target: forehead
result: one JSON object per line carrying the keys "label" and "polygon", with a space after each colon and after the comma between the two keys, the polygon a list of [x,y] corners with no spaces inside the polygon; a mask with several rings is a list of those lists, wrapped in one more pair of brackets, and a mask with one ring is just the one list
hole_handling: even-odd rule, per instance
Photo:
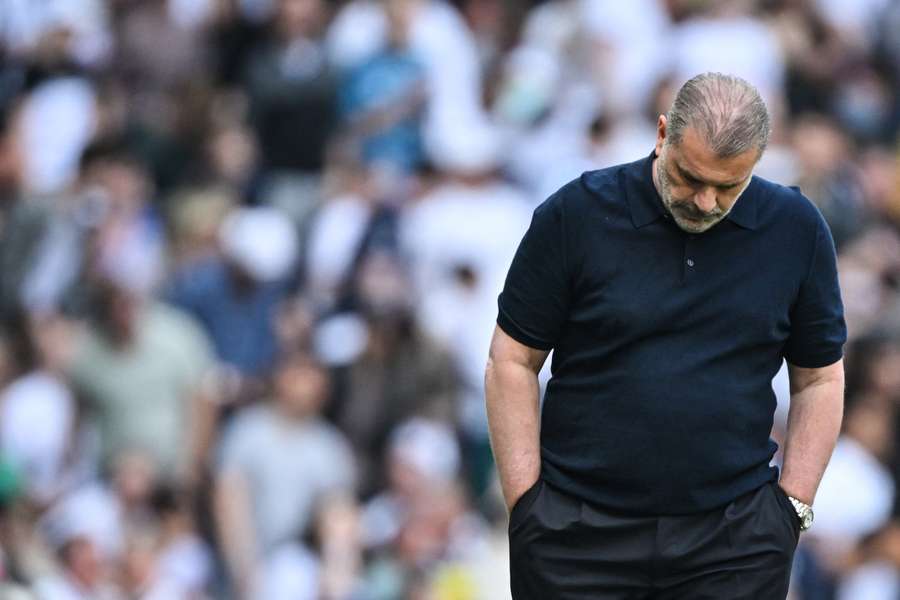
{"label": "forehead", "polygon": [[672,145],[672,155],[677,165],[694,177],[711,184],[728,184],[742,181],[749,177],[759,157],[758,151],[753,149],[731,157],[723,158],[716,155],[694,127],[688,126],[683,131],[680,143]]}

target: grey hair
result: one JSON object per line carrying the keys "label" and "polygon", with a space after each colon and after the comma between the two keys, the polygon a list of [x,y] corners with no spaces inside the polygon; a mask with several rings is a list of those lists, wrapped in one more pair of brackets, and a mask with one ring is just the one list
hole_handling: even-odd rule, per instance
{"label": "grey hair", "polygon": [[720,158],[732,157],[755,148],[761,156],[768,143],[770,132],[770,117],[766,106],[757,89],[742,78],[720,73],[708,72],[693,77],[680,88],[667,114],[667,139],[675,144],[680,143],[685,126],[692,126],[709,145],[712,151]]}

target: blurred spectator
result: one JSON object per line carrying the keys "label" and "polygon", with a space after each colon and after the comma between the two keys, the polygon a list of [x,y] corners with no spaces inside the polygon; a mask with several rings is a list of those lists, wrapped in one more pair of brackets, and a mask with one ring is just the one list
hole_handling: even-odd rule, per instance
{"label": "blurred spectator", "polygon": [[20,566],[18,562],[19,555],[22,551],[21,541],[16,534],[15,513],[21,498],[21,483],[18,471],[0,454],[0,592],[21,592],[19,586],[15,585],[21,578]]}
{"label": "blurred spectator", "polygon": [[106,491],[94,486],[81,489],[57,504],[43,520],[46,541],[58,558],[58,572],[39,577],[34,588],[39,600],[112,600],[120,597],[115,587],[112,567],[121,550],[122,536],[114,501]]}
{"label": "blurred spectator", "polygon": [[876,533],[890,515],[894,504],[895,484],[884,463],[893,450],[892,438],[896,436],[893,426],[893,407],[867,398],[860,398],[849,408],[844,427],[844,433],[839,440],[816,497],[817,531],[804,541],[806,553],[818,564],[816,570],[824,580],[814,586],[818,589],[834,589],[843,577],[854,569],[854,587],[867,587],[866,579],[879,578],[878,572],[866,572],[854,565],[855,555],[869,536]]}
{"label": "blurred spectator", "polygon": [[837,600],[874,600],[887,597],[892,598],[900,594],[900,534],[900,528],[895,521],[864,541],[853,558],[847,573],[837,586],[836,596]]}
{"label": "blurred spectator", "polygon": [[442,0],[391,0],[387,2],[372,0],[352,0],[343,6],[336,16],[328,31],[327,46],[331,61],[342,68],[351,68],[362,63],[386,47],[401,25],[408,27],[406,35],[411,56],[423,66],[426,77],[425,136],[438,135],[479,124],[483,118],[481,72],[476,44],[471,32],[454,7]]}
{"label": "blurred spectator", "polygon": [[639,0],[628,5],[612,0],[589,0],[585,2],[567,2],[557,0],[534,10],[524,37],[534,42],[555,43],[557,51],[566,51],[559,43],[573,43],[571,39],[553,40],[554,35],[559,36],[561,28],[551,17],[554,12],[559,19],[560,12],[567,12],[574,21],[567,24],[576,31],[574,43],[584,45],[576,51],[576,59],[599,88],[599,94],[604,110],[614,114],[622,114],[648,96],[668,66],[666,56],[670,19],[663,4],[655,0]]}
{"label": "blurred spectator", "polygon": [[[118,3],[117,44],[115,64],[130,92],[138,103],[135,108],[147,110],[164,110],[163,115],[171,115],[175,107],[166,104],[172,100],[164,95],[173,91],[179,86],[204,76],[207,59],[202,37],[198,36],[191,25],[191,18],[179,19],[177,10],[186,4],[175,0],[125,0]],[[195,0],[194,6],[202,5],[202,0]]]}
{"label": "blurred spectator", "polygon": [[248,408],[236,416],[223,437],[216,479],[215,510],[218,533],[230,578],[241,598],[257,598],[264,581],[260,580],[264,557],[279,545],[298,537],[311,524],[317,499],[328,493],[354,493],[356,469],[351,448],[342,434],[319,416],[329,392],[328,373],[307,354],[292,352],[280,357],[274,376],[272,401]]}
{"label": "blurred spectator", "polygon": [[815,202],[829,223],[838,248],[858,234],[865,226],[869,215],[862,195],[863,189],[855,166],[850,159],[853,151],[851,140],[832,122],[822,117],[806,116],[797,120],[793,131],[794,141],[800,172],[798,184],[807,196]]}
{"label": "blurred spectator", "polygon": [[62,197],[50,196],[17,203],[4,236],[5,258],[12,268],[4,275],[8,306],[15,307],[22,305],[29,310],[45,312],[59,310],[82,317],[87,311],[90,280],[98,270],[115,268],[133,280],[131,284],[151,287],[159,275],[162,250],[161,232],[154,214],[147,204],[153,190],[143,165],[118,138],[93,142],[81,156],[80,177]]}
{"label": "blurred spectator", "polygon": [[[261,24],[271,15],[265,15],[261,18],[248,17],[242,8],[253,4],[255,0],[216,0],[213,5],[209,26],[209,40],[211,48],[215,80],[219,85],[231,87],[242,80],[248,56],[251,50],[265,34],[264,28]],[[256,5],[266,5],[266,11],[270,9],[271,0],[256,0]]]}
{"label": "blurred spectator", "polygon": [[125,550],[122,569],[122,587],[127,597],[139,598],[143,600],[190,600],[189,594],[176,580],[160,577],[157,571],[157,549],[158,541],[154,529],[138,530],[131,533],[128,546]]}
{"label": "blurred spectator", "polygon": [[46,80],[30,93],[22,107],[19,142],[23,153],[25,189],[37,193],[50,193],[62,191],[77,175],[79,157],[94,133],[96,113],[96,96],[93,86],[83,77],[73,75],[54,77]]}
{"label": "blurred spectator", "polygon": [[205,591],[211,587],[213,572],[213,558],[205,541],[196,533],[189,498],[186,494],[180,493],[172,486],[158,486],[150,498],[150,505],[158,521],[159,535],[157,546],[156,574],[161,580],[175,582],[178,588],[184,590],[194,598],[201,597]]}
{"label": "blurred spectator", "polygon": [[324,201],[310,220],[305,257],[306,290],[308,295],[325,309],[333,308],[343,297],[345,283],[349,279],[361,252],[368,232],[379,209],[375,179],[375,171],[351,161],[344,163],[337,161],[329,165],[327,177],[330,181]]}
{"label": "blurred spectator", "polygon": [[753,3],[746,0],[724,0],[708,3],[709,9],[683,22],[673,32],[671,57],[676,87],[697,73],[709,70],[728,73],[738,73],[759,89],[770,110],[776,115],[780,113],[783,101],[782,90],[785,66],[781,48],[771,27],[766,22],[752,18],[747,9]]}
{"label": "blurred spectator", "polygon": [[409,32],[418,4],[415,0],[387,0],[384,5],[388,23],[387,39],[381,49],[349,71],[340,90],[340,103],[347,136],[361,147],[360,154],[364,162],[402,171],[411,171],[423,161],[423,152],[420,127],[421,114],[425,98],[425,73],[422,65],[409,49]]}
{"label": "blurred spectator", "polygon": [[14,56],[23,57],[40,53],[45,46],[54,42],[55,36],[67,57],[82,64],[98,66],[106,59],[111,48],[108,4],[100,0],[54,0],[36,5],[25,0],[8,0],[0,5],[0,46],[6,46]]}
{"label": "blurred spectator", "polygon": [[853,327],[848,326],[851,338],[865,337],[870,334],[878,333],[877,329],[885,329],[887,333],[896,334],[900,324],[897,301],[897,274],[900,270],[900,239],[894,230],[884,224],[871,227],[845,248],[839,257],[839,270],[847,320]]}
{"label": "blurred spectator", "polygon": [[221,255],[213,256],[185,266],[175,273],[167,295],[170,302],[195,316],[208,333],[220,360],[236,371],[240,386],[250,391],[259,387],[276,357],[277,345],[275,330],[276,313],[287,292],[287,282],[296,261],[298,241],[293,224],[278,210],[258,207],[235,210],[225,217],[219,228],[218,243]]}
{"label": "blurred spectator", "polygon": [[31,318],[21,315],[11,322],[17,330],[12,337],[20,375],[6,387],[0,396],[0,451],[20,472],[30,500],[40,505],[47,505],[70,488],[94,476],[95,442],[91,433],[80,421],[75,400],[65,380],[65,368],[68,363],[70,325],[54,316]]}
{"label": "blurred spectator", "polygon": [[36,586],[38,600],[112,600],[119,597],[115,590],[104,577],[107,566],[99,557],[96,548],[90,539],[73,533],[58,540],[58,554],[62,569],[61,574],[38,581]]}
{"label": "blurred spectator", "polygon": [[208,383],[213,365],[211,351],[206,337],[186,315],[147,298],[141,274],[118,271],[124,265],[111,265],[107,278],[99,282],[93,320],[94,327],[83,331],[78,339],[71,374],[76,389],[83,395],[100,430],[105,464],[124,451],[139,450],[151,457],[164,479],[193,484],[200,472],[211,432],[214,406]]}
{"label": "blurred spectator", "polygon": [[483,597],[490,586],[481,581],[478,566],[490,559],[485,537],[486,531],[480,518],[467,510],[466,500],[459,487],[450,482],[419,490],[421,495],[406,510],[395,538],[390,546],[377,553],[366,575],[367,597],[377,600],[400,597],[421,598],[439,597],[464,598]]}
{"label": "blurred spectator", "polygon": [[381,548],[396,541],[410,513],[422,508],[433,499],[434,490],[451,488],[460,475],[461,461],[460,450],[452,430],[442,423],[417,417],[400,424],[391,434],[387,451],[387,489],[368,502],[362,515],[363,543],[368,547]]}
{"label": "blurred spectator", "polygon": [[838,442],[828,471],[823,478],[817,497],[817,518],[820,526],[812,538],[821,541],[824,550],[831,554],[829,564],[835,564],[838,557],[877,529],[890,515],[893,509],[895,488],[890,473],[884,464],[893,450],[893,420],[890,406],[864,398],[858,400],[848,411],[844,434]]}
{"label": "blurred spectator", "polygon": [[817,0],[814,4],[828,22],[840,32],[842,36],[857,44],[864,45],[876,26],[879,17],[891,0],[862,0],[849,4],[835,0]]}
{"label": "blurred spectator", "polygon": [[[415,203],[408,205],[401,221],[401,241],[407,256],[415,257],[413,272],[416,294],[420,299],[417,317],[424,331],[447,348],[452,355],[462,386],[456,416],[465,434],[476,494],[485,491],[492,466],[483,401],[483,381],[484,365],[496,316],[494,301],[502,286],[506,269],[527,226],[532,204],[522,192],[501,179],[498,173],[500,161],[500,138],[492,129],[480,129],[447,138],[433,148],[434,161],[443,174],[436,186]],[[479,218],[474,222],[469,216],[477,211]]]}
{"label": "blurred spectator", "polygon": [[255,202],[259,184],[259,152],[258,142],[252,130],[230,119],[212,129],[208,139],[206,152],[209,165],[209,177],[213,185],[223,186],[237,193],[243,202],[250,203]]}
{"label": "blurred spectator", "polygon": [[[251,101],[251,119],[260,140],[263,166],[274,174],[287,170],[312,175],[322,168],[327,142],[334,131],[336,119],[335,104],[336,80],[327,63],[321,37],[326,18],[326,7],[321,0],[275,0],[276,12],[268,38],[257,47],[248,60],[245,84]],[[294,202],[304,201],[295,197]]]}
{"label": "blurred spectator", "polygon": [[[412,315],[410,284],[398,259],[385,251],[366,257],[360,266],[354,281],[354,295],[365,323],[361,352],[350,364],[339,371],[341,399],[333,411],[335,421],[352,443],[360,464],[361,490],[367,495],[384,482],[383,466],[378,463],[383,454],[388,433],[398,424],[414,414],[452,418],[455,411],[459,383],[454,365],[446,350],[423,334]],[[324,353],[331,353],[327,346],[343,343],[338,336],[320,338]]]}
{"label": "blurred spectator", "polygon": [[[8,214],[13,208],[21,193],[24,175],[24,167],[15,129],[18,114],[15,108],[15,90],[4,90],[5,94],[0,95],[0,212],[4,217],[4,223]],[[5,93],[9,93],[11,97],[7,98]]]}
{"label": "blurred spectator", "polygon": [[219,232],[224,219],[239,204],[236,196],[228,187],[212,186],[182,188],[170,200],[167,215],[170,237],[170,271],[168,284],[170,288],[179,280],[180,276],[205,262],[218,259],[221,254],[219,248]]}
{"label": "blurred spectator", "polygon": [[317,600],[321,598],[368,598],[366,590],[360,586],[360,570],[362,566],[362,548],[360,544],[357,508],[354,502],[343,495],[326,495],[318,499],[316,514],[302,540],[284,544],[274,551],[266,562],[262,596],[276,600]]}

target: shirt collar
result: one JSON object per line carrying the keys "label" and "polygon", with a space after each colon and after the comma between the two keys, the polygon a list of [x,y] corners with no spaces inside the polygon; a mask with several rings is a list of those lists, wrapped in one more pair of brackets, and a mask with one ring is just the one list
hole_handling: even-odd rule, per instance
{"label": "shirt collar", "polygon": [[[632,222],[635,228],[641,228],[661,218],[670,218],[653,182],[652,165],[656,155],[655,150],[646,157],[630,165],[626,172],[626,192],[630,209]],[[754,175],[749,184],[732,208],[726,219],[745,229],[754,230],[757,224],[757,202],[754,197],[757,186],[757,179]]]}
{"label": "shirt collar", "polygon": [[757,226],[757,209],[759,202],[757,196],[758,178],[753,175],[749,184],[733,206],[727,217],[728,220],[745,229],[751,230],[755,230]]}
{"label": "shirt collar", "polygon": [[668,215],[653,182],[652,169],[652,164],[656,155],[654,150],[648,157],[632,163],[626,171],[626,192],[631,213],[632,222],[635,228],[640,228]]}

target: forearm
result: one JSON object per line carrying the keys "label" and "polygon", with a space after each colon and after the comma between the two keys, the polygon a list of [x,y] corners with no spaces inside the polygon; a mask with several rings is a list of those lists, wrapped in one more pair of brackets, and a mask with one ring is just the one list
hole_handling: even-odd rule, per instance
{"label": "forearm", "polygon": [[840,431],[843,412],[843,378],[811,384],[800,390],[792,393],[785,444],[783,465],[780,483],[787,493],[804,502],[812,504],[822,476],[830,458]]}
{"label": "forearm", "polygon": [[208,390],[199,390],[192,397],[190,403],[188,449],[183,458],[181,469],[185,484],[192,489],[199,483],[205,472],[209,450],[216,432],[217,408],[215,400]]}
{"label": "forearm", "polygon": [[251,515],[252,508],[246,483],[243,478],[235,473],[226,473],[219,476],[216,482],[214,492],[214,514],[226,569],[235,585],[240,589],[242,598],[250,596],[257,560],[256,538]]}
{"label": "forearm", "polygon": [[510,508],[518,499],[539,477],[541,468],[539,433],[539,384],[537,374],[524,365],[509,361],[488,360],[485,379],[486,404],[491,443],[506,503]]}

